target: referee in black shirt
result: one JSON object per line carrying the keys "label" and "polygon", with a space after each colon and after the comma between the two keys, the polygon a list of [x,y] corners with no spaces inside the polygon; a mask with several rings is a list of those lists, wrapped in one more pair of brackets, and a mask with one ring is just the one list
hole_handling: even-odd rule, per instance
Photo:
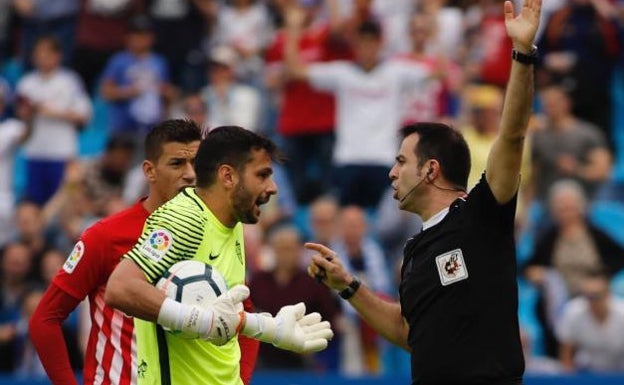
{"label": "referee in black shirt", "polygon": [[323,245],[309,243],[305,246],[318,252],[308,268],[309,274],[317,277],[347,300],[373,328],[387,339],[411,352],[412,384],[481,384],[504,385],[521,384],[524,365],[519,335],[514,232],[514,220],[522,152],[533,98],[533,67],[537,53],[533,42],[540,18],[541,0],[524,0],[521,12],[515,17],[511,1],[504,4],[507,33],[513,43],[511,76],[508,83],[499,133],[491,149],[486,169],[479,183],[467,195],[465,191],[470,167],[469,150],[461,134],[443,124],[421,123],[402,128],[403,139],[390,176],[399,208],[420,215],[423,220],[423,231],[406,242],[400,288],[400,303],[392,303],[379,298],[346,271],[335,253]]}

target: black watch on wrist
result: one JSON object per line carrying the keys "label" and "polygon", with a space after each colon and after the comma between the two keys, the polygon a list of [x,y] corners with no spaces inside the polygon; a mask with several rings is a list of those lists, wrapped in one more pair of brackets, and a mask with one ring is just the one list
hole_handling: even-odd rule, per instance
{"label": "black watch on wrist", "polygon": [[354,277],[350,284],[344,289],[338,293],[340,297],[346,300],[350,299],[356,292],[360,287],[361,285],[361,281],[356,277]]}
{"label": "black watch on wrist", "polygon": [[531,49],[529,53],[523,53],[512,48],[512,59],[520,63],[527,65],[532,65],[537,62],[538,54],[537,48],[534,44]]}

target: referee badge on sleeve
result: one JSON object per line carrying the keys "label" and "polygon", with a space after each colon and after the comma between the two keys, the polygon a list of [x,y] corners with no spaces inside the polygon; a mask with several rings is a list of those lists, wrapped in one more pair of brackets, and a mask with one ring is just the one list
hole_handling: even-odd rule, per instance
{"label": "referee badge on sleeve", "polygon": [[435,258],[436,265],[442,285],[446,286],[451,284],[468,278],[468,273],[461,249],[456,249],[440,255]]}

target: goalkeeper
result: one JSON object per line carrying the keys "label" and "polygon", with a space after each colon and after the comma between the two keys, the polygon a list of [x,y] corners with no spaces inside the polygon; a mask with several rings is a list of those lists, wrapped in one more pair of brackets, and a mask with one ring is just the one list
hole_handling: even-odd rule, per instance
{"label": "goalkeeper", "polygon": [[[305,315],[305,305],[301,303],[282,308],[275,317],[269,315],[243,312],[241,303],[249,294],[248,288],[243,285],[245,278],[245,256],[242,225],[257,223],[260,213],[260,206],[268,202],[271,196],[277,193],[277,187],[272,178],[272,162],[279,156],[276,147],[271,141],[239,127],[227,126],[211,130],[200,144],[194,166],[197,178],[196,188],[187,187],[174,198],[151,214],[137,243],[124,257],[110,277],[107,285],[105,299],[107,304],[137,318],[135,324],[137,347],[136,375],[138,384],[213,384],[242,385],[239,370],[240,349],[236,337],[237,332],[284,349],[302,353],[323,350],[333,335],[328,321],[322,321],[318,313]],[[196,259],[212,265],[223,275],[230,290],[218,298],[211,308],[203,308],[174,301],[153,286],[171,265],[184,259]],[[199,335],[198,339],[184,339],[165,332],[163,327]]]}

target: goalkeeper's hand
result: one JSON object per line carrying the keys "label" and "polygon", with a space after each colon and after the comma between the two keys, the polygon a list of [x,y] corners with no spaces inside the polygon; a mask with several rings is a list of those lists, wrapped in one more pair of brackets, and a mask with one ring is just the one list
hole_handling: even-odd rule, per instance
{"label": "goalkeeper's hand", "polygon": [[166,298],[161,306],[157,323],[172,330],[178,330],[190,335],[196,336],[219,346],[224,345],[238,333],[245,320],[245,314],[242,303],[249,295],[249,289],[243,285],[237,285],[217,298],[209,308],[202,308],[196,305],[188,305]]}
{"label": "goalkeeper's hand", "polygon": [[319,313],[313,313],[305,315],[305,306],[302,302],[297,304],[285,306],[273,317],[267,313],[247,313],[244,326],[241,333],[246,336],[270,343],[279,348],[299,353],[303,353],[321,351],[327,347],[329,341],[333,336],[330,323],[322,320]]}

